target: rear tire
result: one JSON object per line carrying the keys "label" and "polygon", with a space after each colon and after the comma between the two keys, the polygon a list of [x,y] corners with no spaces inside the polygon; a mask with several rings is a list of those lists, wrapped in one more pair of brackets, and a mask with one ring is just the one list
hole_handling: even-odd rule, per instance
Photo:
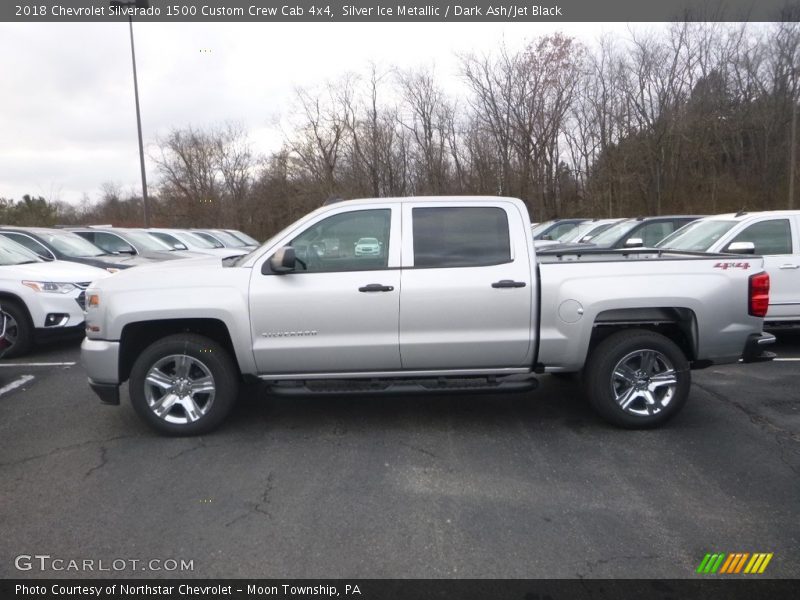
{"label": "rear tire", "polygon": [[205,434],[219,426],[233,406],[238,394],[239,374],[236,366],[226,350],[213,340],[196,334],[177,334],[160,339],[149,346],[142,352],[132,367],[129,384],[129,389],[132,406],[141,418],[160,433],[173,436],[187,436]]}
{"label": "rear tire", "polygon": [[13,358],[22,356],[30,351],[33,345],[34,340],[33,335],[34,331],[30,319],[26,310],[15,301],[2,300],[2,310],[7,317],[6,338],[10,345],[3,355],[6,358]]}
{"label": "rear tire", "polygon": [[642,429],[658,427],[676,415],[687,401],[691,382],[691,375],[688,361],[682,350],[670,339],[658,333],[640,329],[620,331],[611,335],[595,347],[586,364],[584,381],[585,391],[591,405],[605,420],[617,426],[632,429]]}

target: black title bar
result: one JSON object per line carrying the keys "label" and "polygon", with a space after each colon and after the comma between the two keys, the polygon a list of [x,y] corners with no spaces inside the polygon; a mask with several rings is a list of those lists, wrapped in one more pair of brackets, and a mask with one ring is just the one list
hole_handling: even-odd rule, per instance
{"label": "black title bar", "polygon": [[243,600],[297,600],[335,598],[342,600],[558,600],[604,600],[636,598],[651,600],[691,600],[695,599],[756,600],[760,599],[781,600],[796,597],[798,580],[774,580],[759,578],[714,578],[686,580],[522,580],[494,580],[490,579],[454,580],[340,579],[320,580],[264,579],[161,579],[157,580],[127,579],[50,579],[0,580],[0,596],[5,600],[36,600],[90,598],[103,600],[156,599],[168,600],[173,599],[189,600],[229,598]]}
{"label": "black title bar", "polygon": [[648,0],[560,0],[532,2],[510,1],[492,2],[483,0],[458,2],[374,0],[298,0],[291,2],[259,2],[255,0],[152,0],[148,3],[123,0],[117,3],[106,0],[4,0],[0,5],[0,22],[90,22],[113,21],[131,18],[141,21],[167,22],[490,22],[660,22],[681,20],[702,21],[761,21],[798,20],[800,3],[783,0],[679,0],[656,2]]}

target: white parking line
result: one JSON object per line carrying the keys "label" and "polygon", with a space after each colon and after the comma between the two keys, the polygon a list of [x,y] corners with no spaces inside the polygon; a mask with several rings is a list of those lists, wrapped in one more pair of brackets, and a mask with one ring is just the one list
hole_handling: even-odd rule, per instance
{"label": "white parking line", "polygon": [[800,362],[800,358],[776,358],[772,360],[776,361],[774,362]]}
{"label": "white parking line", "polygon": [[6,363],[0,364],[0,367],[41,367],[64,366],[74,366],[77,362],[35,362],[31,363]]}
{"label": "white parking line", "polygon": [[24,375],[6,385],[0,388],[0,396],[17,388],[24,385],[34,379],[34,375]]}

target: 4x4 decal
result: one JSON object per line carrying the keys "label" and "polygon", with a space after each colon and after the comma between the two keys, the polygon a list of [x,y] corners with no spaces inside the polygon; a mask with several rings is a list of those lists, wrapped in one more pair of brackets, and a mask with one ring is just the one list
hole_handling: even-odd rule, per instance
{"label": "4x4 decal", "polygon": [[746,270],[751,266],[749,262],[717,262],[714,266],[714,268],[719,269],[726,270],[734,268],[738,268]]}

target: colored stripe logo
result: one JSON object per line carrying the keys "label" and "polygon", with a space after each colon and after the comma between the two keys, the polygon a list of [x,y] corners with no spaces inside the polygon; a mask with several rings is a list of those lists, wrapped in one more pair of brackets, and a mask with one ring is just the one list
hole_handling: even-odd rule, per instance
{"label": "colored stripe logo", "polygon": [[738,553],[707,553],[695,571],[701,574],[763,574],[767,566],[773,557],[773,553],[751,553],[742,552]]}

